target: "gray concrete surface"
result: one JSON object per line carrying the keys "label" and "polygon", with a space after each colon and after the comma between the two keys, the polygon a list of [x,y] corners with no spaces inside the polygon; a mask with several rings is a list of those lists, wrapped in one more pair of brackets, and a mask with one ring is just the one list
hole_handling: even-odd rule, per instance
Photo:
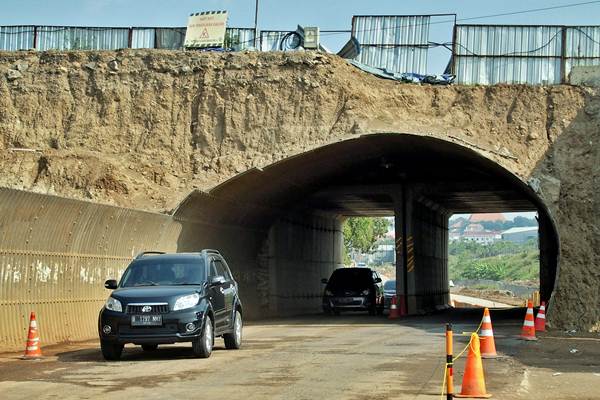
{"label": "gray concrete surface", "polygon": [[[274,320],[246,327],[244,347],[237,351],[226,351],[220,341],[209,360],[194,359],[186,346],[166,346],[153,353],[145,353],[135,347],[127,348],[121,362],[110,363],[102,361],[96,341],[45,348],[46,358],[41,361],[20,361],[17,354],[0,354],[0,391],[2,399],[94,399],[98,398],[137,399],[193,398],[236,399],[434,399],[440,398],[444,356],[444,320],[454,321],[456,349],[464,347],[468,336],[459,334],[476,328],[481,310],[456,310],[445,314],[395,321],[363,315],[343,315],[337,318],[320,316]],[[600,383],[600,353],[597,338],[543,338],[537,343],[516,340],[514,336],[520,329],[522,310],[492,311],[497,349],[505,357],[484,361],[488,390],[498,399],[598,399],[596,389]],[[464,356],[456,362],[456,383],[459,390],[464,364]],[[579,347],[579,353],[570,354],[569,347]]]}
{"label": "gray concrete surface", "polygon": [[572,85],[580,85],[585,86],[600,87],[600,66],[574,66],[569,76],[569,80]]}

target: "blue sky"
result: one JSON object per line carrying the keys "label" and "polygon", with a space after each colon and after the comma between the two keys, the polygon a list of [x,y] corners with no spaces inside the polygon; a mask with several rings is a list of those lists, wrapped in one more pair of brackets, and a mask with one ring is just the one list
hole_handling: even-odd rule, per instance
{"label": "blue sky", "polygon": [[[36,24],[41,25],[114,26],[185,26],[188,13],[209,10],[229,10],[229,27],[253,27],[255,0],[44,0],[0,0],[2,5],[0,16],[0,25]],[[459,19],[581,2],[576,0],[536,1],[521,1],[507,0],[500,2],[465,0],[448,1],[438,0],[405,1],[397,0],[368,1],[364,0],[305,0],[301,1],[277,0],[260,0],[259,15],[259,28],[275,30],[294,30],[297,25],[318,26],[323,30],[334,29],[350,29],[352,16],[361,14],[380,15],[399,15],[445,13],[457,13]],[[591,25],[600,23],[600,3],[534,13],[473,20],[468,23],[503,24],[544,24]],[[441,73],[449,58],[448,50],[440,48],[430,50],[429,73]],[[431,25],[430,40],[438,42],[451,41],[452,23]],[[322,36],[322,43],[336,53],[349,38],[348,34],[328,34]],[[449,19],[442,17],[431,22]]]}
{"label": "blue sky", "polygon": [[[112,26],[185,26],[187,14],[197,11],[225,9],[230,12],[230,26],[249,27],[253,25],[254,13],[254,0],[94,0],[1,0],[2,10],[0,14],[0,25],[18,24],[89,25]],[[448,1],[438,0],[424,0],[413,2],[394,0],[369,1],[361,0],[338,0],[334,1],[314,0],[295,1],[283,0],[260,0],[260,11],[259,26],[268,29],[293,29],[297,24],[318,26],[322,29],[349,29],[352,14],[403,14],[457,13],[459,18],[463,18],[572,3],[577,0],[537,1],[521,1],[507,0],[500,2],[465,0]],[[472,23],[549,24],[599,24],[600,3],[536,13],[477,20]]]}

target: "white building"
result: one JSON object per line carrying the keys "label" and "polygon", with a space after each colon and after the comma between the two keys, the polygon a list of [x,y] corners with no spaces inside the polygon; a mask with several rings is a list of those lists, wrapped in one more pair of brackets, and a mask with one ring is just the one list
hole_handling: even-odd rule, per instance
{"label": "white building", "polygon": [[526,242],[531,239],[538,239],[538,229],[537,225],[532,227],[514,227],[509,229],[501,233],[502,240],[509,241],[517,243],[522,243]]}

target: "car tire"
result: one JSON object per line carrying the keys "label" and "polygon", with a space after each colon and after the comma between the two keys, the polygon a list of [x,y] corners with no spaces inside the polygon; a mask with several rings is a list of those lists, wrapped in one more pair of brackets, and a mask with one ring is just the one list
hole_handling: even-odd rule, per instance
{"label": "car tire", "polygon": [[226,349],[240,349],[242,342],[242,331],[243,325],[242,316],[240,312],[236,310],[234,315],[233,328],[233,332],[225,334],[223,336]]}
{"label": "car tire", "polygon": [[155,345],[148,344],[150,345],[143,345],[141,346],[143,350],[149,352],[149,351],[153,351],[157,350],[158,346],[159,345],[153,344]]}
{"label": "car tire", "polygon": [[192,342],[192,351],[195,357],[202,358],[207,358],[211,355],[214,343],[214,332],[213,323],[211,318],[207,316],[205,320],[204,326],[201,335]]}
{"label": "car tire", "polygon": [[377,315],[377,307],[378,306],[374,305],[370,307],[369,308],[368,312],[370,316],[374,316]]}
{"label": "car tire", "polygon": [[101,340],[101,351],[104,359],[108,361],[116,361],[120,359],[124,346],[124,345],[105,340]]}

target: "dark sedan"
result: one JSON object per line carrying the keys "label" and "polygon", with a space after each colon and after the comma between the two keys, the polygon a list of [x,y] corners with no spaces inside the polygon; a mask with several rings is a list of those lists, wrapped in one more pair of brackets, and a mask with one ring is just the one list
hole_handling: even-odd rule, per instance
{"label": "dark sedan", "polygon": [[388,280],[383,284],[384,296],[384,310],[389,311],[392,299],[393,296],[396,295],[396,280],[392,279],[393,280]]}
{"label": "dark sedan", "polygon": [[322,302],[324,312],[337,315],[342,311],[367,311],[372,315],[383,313],[383,289],[381,284],[382,280],[377,272],[368,268],[339,268],[333,272],[329,280],[323,278],[322,282],[326,284]]}

